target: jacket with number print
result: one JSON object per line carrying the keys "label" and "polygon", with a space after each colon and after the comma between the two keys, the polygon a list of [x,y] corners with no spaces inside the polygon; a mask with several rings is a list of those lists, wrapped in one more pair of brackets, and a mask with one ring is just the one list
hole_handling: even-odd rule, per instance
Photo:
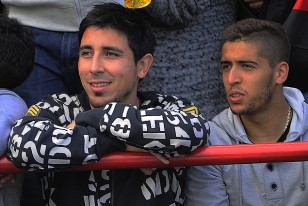
{"label": "jacket with number print", "polygon": [[[116,103],[110,103],[101,108],[91,109],[85,91],[81,95],[71,96],[64,94],[59,94],[47,97],[29,109],[27,115],[16,123],[12,130],[9,142],[10,157],[16,166],[28,170],[40,170],[49,172],[40,174],[44,190],[44,199],[47,205],[108,205],[120,206],[124,205],[137,206],[166,205],[170,206],[183,205],[184,199],[185,167],[169,168],[156,168],[151,175],[146,175],[138,169],[124,169],[64,172],[60,169],[85,165],[91,162],[97,162],[101,156],[114,151],[125,151],[124,143],[153,152],[158,152],[170,156],[175,156],[189,153],[206,143],[209,130],[207,124],[201,115],[190,112],[199,109],[189,101],[171,96],[166,96],[153,92],[138,93],[140,104],[139,108],[128,104]],[[75,119],[76,126],[72,129],[65,128]]]}

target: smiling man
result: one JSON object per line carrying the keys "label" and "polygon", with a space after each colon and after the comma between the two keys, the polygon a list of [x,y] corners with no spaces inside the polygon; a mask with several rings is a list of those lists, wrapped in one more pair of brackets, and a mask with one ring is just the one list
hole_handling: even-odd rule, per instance
{"label": "smiling man", "polygon": [[[211,133],[208,140],[210,145],[233,144],[246,144],[308,141],[308,132],[307,106],[301,92],[294,88],[282,87],[287,78],[289,69],[288,64],[290,47],[286,33],[280,24],[262,20],[247,19],[238,22],[225,30],[221,61],[222,65],[222,77],[227,96],[229,107],[215,117],[210,123]],[[257,205],[282,205],[287,206],[306,205],[308,201],[308,192],[306,186],[308,182],[308,162],[286,162],[280,163],[242,164],[201,166],[191,167],[188,171],[186,198],[186,206],[212,205],[227,206],[232,205],[236,206]]]}
{"label": "smiling man", "polygon": [[[117,4],[110,3],[95,6],[81,23],[80,28],[80,46],[78,67],[81,81],[85,91],[79,95],[55,94],[44,98],[29,109],[27,115],[16,123],[11,132],[9,144],[10,151],[9,156],[16,166],[28,170],[41,170],[47,172],[41,174],[42,180],[43,195],[46,205],[134,205],[138,206],[143,205],[183,205],[184,199],[185,167],[171,168],[157,168],[152,171],[136,169],[84,171],[76,172],[66,172],[61,169],[79,166],[98,161],[101,156],[116,151],[149,151],[159,157],[158,153],[168,156],[176,156],[190,153],[198,147],[206,143],[208,131],[208,127],[201,115],[197,114],[198,108],[191,102],[185,99],[164,95],[154,92],[137,92],[138,82],[146,76],[153,60],[153,54],[156,43],[150,27],[136,12]],[[166,164],[169,160],[162,159]]]}

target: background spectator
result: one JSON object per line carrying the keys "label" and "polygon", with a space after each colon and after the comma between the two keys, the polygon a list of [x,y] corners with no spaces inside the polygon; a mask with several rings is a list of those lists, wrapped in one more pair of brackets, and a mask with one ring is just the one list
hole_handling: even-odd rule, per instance
{"label": "background spectator", "polygon": [[156,90],[171,95],[176,95],[191,99],[199,106],[202,113],[208,120],[227,107],[224,90],[221,80],[220,57],[220,47],[222,40],[222,31],[229,25],[235,22],[236,12],[234,1],[226,0],[214,0],[216,1],[204,0],[199,1],[191,0],[182,1],[174,0],[158,0],[153,2],[147,7],[140,11],[144,12],[144,17],[152,23],[154,32],[158,45],[154,54],[155,58],[152,68],[149,72],[148,76],[141,82],[140,90]]}
{"label": "background spectator", "polygon": [[[7,151],[8,139],[13,124],[20,118],[24,116],[27,110],[27,104],[15,93],[12,90],[23,82],[29,76],[32,71],[35,51],[34,50],[34,46],[33,37],[30,31],[22,26],[16,19],[12,19],[2,15],[0,19],[0,84],[0,156],[4,155]],[[0,174],[0,205],[7,206],[19,206],[21,198],[23,174],[14,175],[16,174]]]}

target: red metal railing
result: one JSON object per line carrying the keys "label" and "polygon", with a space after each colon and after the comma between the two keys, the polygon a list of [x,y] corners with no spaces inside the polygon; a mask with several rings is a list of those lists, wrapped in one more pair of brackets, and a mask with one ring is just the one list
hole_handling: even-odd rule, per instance
{"label": "red metal railing", "polygon": [[[117,152],[104,156],[96,163],[91,163],[87,165],[75,168],[67,169],[70,170],[93,170],[104,169],[127,168],[165,167],[187,166],[198,165],[221,164],[236,164],[270,162],[284,162],[303,161],[308,160],[308,142],[294,142],[290,143],[277,143],[255,144],[227,145],[218,145],[201,147],[191,154],[184,157],[170,158],[170,164],[165,165],[150,153],[136,152]],[[12,164],[6,156],[0,158],[0,173],[20,173],[24,171],[17,168]]]}

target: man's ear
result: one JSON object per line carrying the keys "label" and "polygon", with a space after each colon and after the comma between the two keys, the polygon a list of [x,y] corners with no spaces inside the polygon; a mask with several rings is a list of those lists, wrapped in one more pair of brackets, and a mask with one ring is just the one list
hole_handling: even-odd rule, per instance
{"label": "man's ear", "polygon": [[281,62],[277,64],[276,69],[276,83],[279,84],[283,84],[287,79],[289,70],[289,66],[288,63],[284,62]]}
{"label": "man's ear", "polygon": [[137,63],[137,74],[139,79],[143,79],[145,77],[149,70],[151,66],[153,61],[153,57],[152,55],[148,53],[149,54],[145,54]]}

